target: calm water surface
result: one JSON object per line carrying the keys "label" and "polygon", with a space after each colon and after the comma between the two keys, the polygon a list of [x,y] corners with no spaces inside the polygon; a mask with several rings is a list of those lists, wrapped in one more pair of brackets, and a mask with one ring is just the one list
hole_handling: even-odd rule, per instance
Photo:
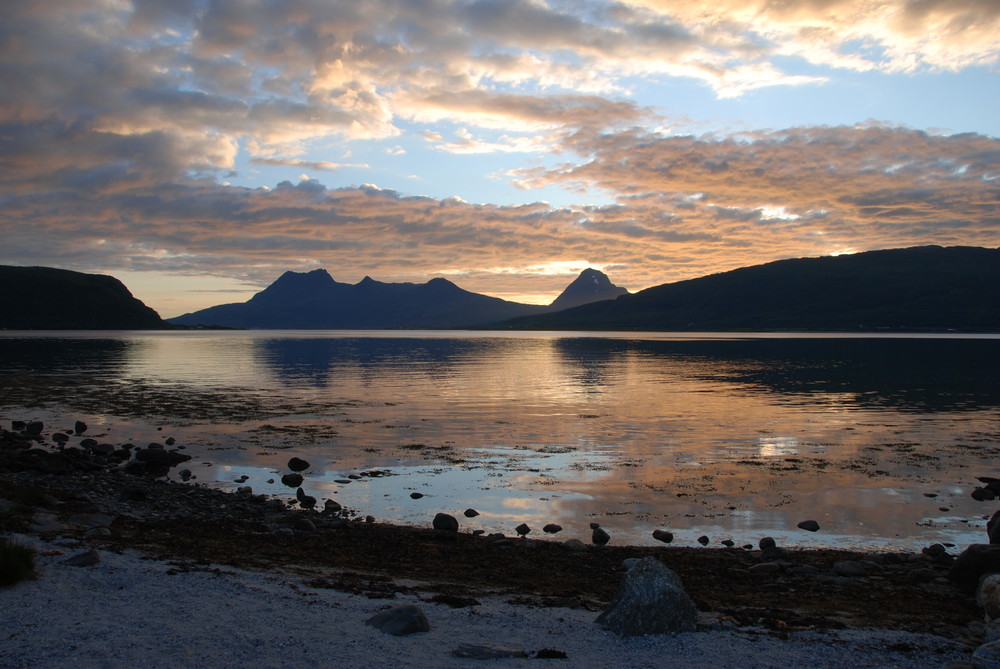
{"label": "calm water surface", "polygon": [[[202,483],[233,489],[242,475],[255,491],[291,499],[295,492],[277,482],[292,455],[309,460],[305,491],[383,520],[425,525],[439,510],[457,515],[465,528],[511,533],[522,521],[537,529],[551,521],[566,528],[557,537],[589,539],[591,521],[606,527],[616,543],[651,544],[655,528],[672,529],[680,544],[693,544],[700,535],[745,545],[767,534],[789,544],[913,549],[938,541],[960,545],[984,541],[985,519],[998,505],[970,499],[978,475],[1000,475],[1000,337],[598,333],[243,331],[233,332],[0,333],[0,419],[41,419],[54,428],[82,419],[109,442],[142,444],[172,436],[195,458],[187,465]],[[813,535],[795,528],[804,519],[816,519],[822,529]],[[482,514],[471,521],[460,515],[469,506]],[[349,478],[376,469],[387,476]]]}

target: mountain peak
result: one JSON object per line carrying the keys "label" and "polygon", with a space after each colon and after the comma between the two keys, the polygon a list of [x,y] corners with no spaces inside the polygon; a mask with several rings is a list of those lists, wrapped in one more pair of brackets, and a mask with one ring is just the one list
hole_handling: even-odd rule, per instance
{"label": "mountain peak", "polygon": [[276,301],[280,303],[289,300],[301,301],[304,296],[309,296],[328,291],[337,285],[335,281],[324,268],[306,272],[285,271],[281,276],[265,289],[252,297],[250,301],[256,303]]}
{"label": "mountain peak", "polygon": [[598,301],[612,299],[629,292],[624,288],[615,286],[606,274],[593,268],[586,268],[580,274],[550,305],[551,309],[560,310]]}

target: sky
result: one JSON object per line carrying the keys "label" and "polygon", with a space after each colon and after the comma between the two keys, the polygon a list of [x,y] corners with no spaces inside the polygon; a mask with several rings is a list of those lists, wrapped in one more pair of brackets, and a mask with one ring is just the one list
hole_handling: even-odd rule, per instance
{"label": "sky", "polygon": [[586,267],[597,268],[631,291],[774,260],[933,244],[998,247],[1000,234],[1000,2],[990,0],[482,0],[37,0],[0,5],[0,264],[49,266],[115,276],[164,317],[249,298],[285,272],[324,268],[338,281],[422,282],[444,276],[467,290],[524,302],[549,303]]}

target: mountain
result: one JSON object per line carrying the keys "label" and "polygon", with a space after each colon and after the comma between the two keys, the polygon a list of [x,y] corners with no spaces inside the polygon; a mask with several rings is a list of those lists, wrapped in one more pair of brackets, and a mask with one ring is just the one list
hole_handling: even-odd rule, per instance
{"label": "mountain", "polygon": [[605,274],[591,267],[582,271],[578,278],[571,283],[549,306],[554,310],[562,310],[598,301],[614,299],[629,292],[624,288],[615,286]]}
{"label": "mountain", "polygon": [[435,278],[423,284],[379,282],[368,277],[354,285],[335,281],[326,270],[320,269],[306,273],[286,272],[269,286],[246,302],[216,306],[170,319],[171,323],[188,326],[208,325],[260,329],[353,329],[442,328],[479,326],[521,316],[544,313],[564,303],[576,304],[618,294],[624,290],[614,286],[604,274],[595,270],[586,270],[549,306],[524,304],[470,292],[443,278]]}
{"label": "mountain", "polygon": [[1000,249],[928,246],[825,257],[784,260],[655,287],[609,301],[582,306],[563,311],[515,319],[501,325],[513,329],[558,329],[685,331],[832,331],[925,330],[1000,331]]}
{"label": "mountain", "polygon": [[55,268],[0,266],[0,329],[38,329],[42,330],[87,329],[171,329],[170,325],[161,319],[158,314],[133,296],[119,280],[111,276],[88,274]]}

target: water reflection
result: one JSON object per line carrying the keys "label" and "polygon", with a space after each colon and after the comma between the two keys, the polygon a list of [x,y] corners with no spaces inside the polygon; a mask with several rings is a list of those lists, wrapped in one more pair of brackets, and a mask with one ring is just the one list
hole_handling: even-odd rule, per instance
{"label": "water reflection", "polygon": [[[28,373],[39,378],[31,392],[49,397],[52,412],[91,406],[107,433],[140,440],[145,431],[163,425],[196,455],[198,480],[232,488],[236,472],[249,476],[255,491],[288,497],[291,492],[276,482],[292,454],[313,462],[306,490],[386,519],[423,524],[429,511],[478,508],[482,529],[508,532],[517,522],[558,522],[569,529],[595,521],[634,542],[649,542],[652,527],[665,526],[683,536],[717,535],[775,534],[811,516],[825,528],[817,540],[887,541],[900,536],[920,542],[964,539],[977,531],[982,512],[967,495],[976,475],[991,473],[1000,447],[1000,377],[991,368],[1000,340],[787,338],[734,336],[708,339],[537,335],[298,333],[231,332],[0,338],[0,380],[12,388]],[[26,418],[24,396],[0,398],[0,418]],[[343,484],[350,473],[376,468],[392,470],[394,476]],[[408,497],[415,489],[427,495],[420,505]],[[73,394],[58,388],[72,376]]]}

